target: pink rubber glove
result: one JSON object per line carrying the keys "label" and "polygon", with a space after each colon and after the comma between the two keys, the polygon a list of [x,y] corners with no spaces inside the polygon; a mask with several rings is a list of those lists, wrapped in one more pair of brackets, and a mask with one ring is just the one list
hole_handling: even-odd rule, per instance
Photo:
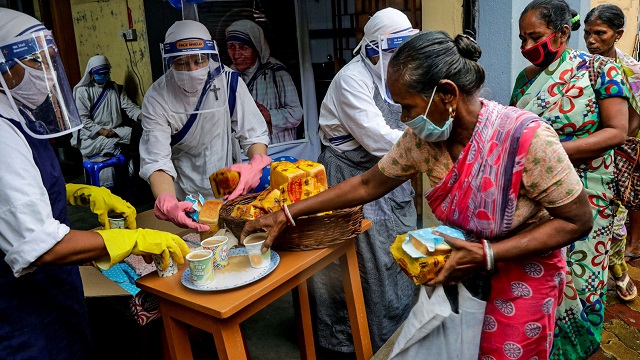
{"label": "pink rubber glove", "polygon": [[154,207],[154,213],[157,218],[162,220],[169,221],[182,228],[190,228],[195,229],[200,232],[211,230],[208,225],[198,223],[185,214],[188,212],[196,211],[192,208],[192,203],[187,201],[179,202],[173,193],[163,193],[156,199]]}
{"label": "pink rubber glove", "polygon": [[272,159],[268,155],[262,154],[256,154],[251,159],[249,163],[234,164],[228,168],[240,174],[240,179],[238,184],[234,191],[229,196],[225,197],[225,200],[231,200],[252,190],[259,184],[263,168],[271,163]]}

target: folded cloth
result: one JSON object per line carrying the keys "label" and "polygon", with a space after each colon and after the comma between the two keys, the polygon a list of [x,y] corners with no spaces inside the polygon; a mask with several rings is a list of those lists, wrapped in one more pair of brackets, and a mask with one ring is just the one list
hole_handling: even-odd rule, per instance
{"label": "folded cloth", "polygon": [[[135,286],[135,280],[140,277],[134,270],[132,267],[127,264],[119,263],[113,266],[107,270],[101,270],[103,274],[116,283],[121,287],[130,293],[134,296],[141,290]],[[155,271],[155,265],[154,268]]]}

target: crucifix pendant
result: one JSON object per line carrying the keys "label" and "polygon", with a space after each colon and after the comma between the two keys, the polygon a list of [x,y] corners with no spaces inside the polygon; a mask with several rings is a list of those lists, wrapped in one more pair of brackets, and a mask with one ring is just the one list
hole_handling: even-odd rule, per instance
{"label": "crucifix pendant", "polygon": [[213,91],[215,96],[215,99],[218,100],[219,100],[219,98],[217,92],[222,89],[218,87],[217,87],[215,83],[212,86],[211,91]]}

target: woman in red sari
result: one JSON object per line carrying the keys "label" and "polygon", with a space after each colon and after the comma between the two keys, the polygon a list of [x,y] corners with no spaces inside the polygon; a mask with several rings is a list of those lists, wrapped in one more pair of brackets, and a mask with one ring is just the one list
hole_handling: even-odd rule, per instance
{"label": "woman in red sari", "polygon": [[293,218],[328,210],[350,207],[377,199],[419,172],[426,173],[434,186],[425,196],[436,217],[446,225],[455,227],[465,232],[466,241],[442,235],[454,250],[437,278],[425,285],[462,283],[467,287],[474,283],[465,281],[468,275],[493,270],[490,293],[481,299],[487,302],[478,355],[479,359],[516,358],[548,358],[554,331],[554,312],[562,293],[566,266],[561,248],[589,233],[593,224],[589,204],[583,187],[553,129],[532,113],[479,98],[476,94],[484,82],[484,70],[477,62],[481,52],[476,42],[468,35],[458,35],[454,40],[441,31],[425,31],[414,36],[401,45],[389,63],[388,84],[393,100],[402,106],[402,120],[408,127],[402,137],[376,167],[361,175],[347,180],[318,195],[246,224],[243,235],[257,229],[269,231],[266,248]]}

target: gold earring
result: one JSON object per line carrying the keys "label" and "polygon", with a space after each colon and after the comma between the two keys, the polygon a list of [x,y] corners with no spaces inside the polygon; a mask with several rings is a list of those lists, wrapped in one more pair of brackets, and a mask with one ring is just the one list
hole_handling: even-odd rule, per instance
{"label": "gold earring", "polygon": [[452,118],[455,116],[455,112],[451,106],[449,109],[449,113],[451,119]]}

